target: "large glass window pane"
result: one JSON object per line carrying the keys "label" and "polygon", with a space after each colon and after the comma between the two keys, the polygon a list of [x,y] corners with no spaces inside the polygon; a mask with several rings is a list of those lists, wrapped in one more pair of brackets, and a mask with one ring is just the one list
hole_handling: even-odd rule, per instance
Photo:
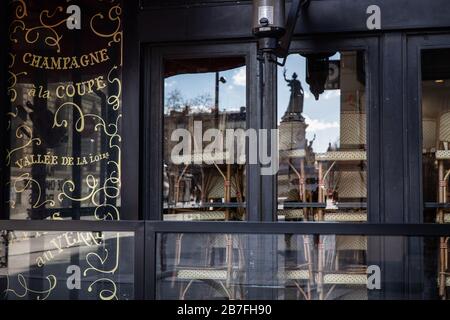
{"label": "large glass window pane", "polygon": [[82,0],[77,3],[83,14],[79,30],[70,30],[65,22],[68,18],[65,7],[56,1],[43,0],[38,3],[31,1],[14,1],[4,10],[9,10],[11,18],[8,92],[11,104],[6,112],[7,132],[6,157],[3,164],[7,169],[5,187],[9,195],[7,206],[0,216],[9,219],[51,219],[62,217],[67,219],[106,220],[134,219],[138,212],[128,212],[120,217],[121,197],[122,65],[122,1],[100,2],[94,8],[91,1]]}
{"label": "large glass window pane", "polygon": [[48,231],[30,232],[17,231],[0,231],[0,299],[13,300],[123,300],[134,299],[134,232],[70,232]]}
{"label": "large glass window pane", "polygon": [[246,129],[246,76],[245,57],[231,57],[230,58],[167,60],[164,65],[164,136],[163,191],[164,220],[243,220],[245,216],[245,174],[245,149],[241,149],[235,144],[237,136]]}
{"label": "large glass window pane", "polygon": [[278,174],[278,220],[355,222],[367,222],[367,150],[366,127],[367,109],[366,105],[365,60],[364,52],[354,51],[343,51],[315,54],[290,54],[284,68],[279,68],[278,89],[278,115],[280,170]]}
{"label": "large glass window pane", "polygon": [[[237,234],[196,234],[162,233],[157,236],[156,270],[157,274],[156,295],[157,299],[251,299],[310,300],[358,300],[392,298],[393,294],[398,299],[408,299],[410,292],[400,290],[404,287],[421,288],[417,293],[424,299],[438,299],[446,296],[450,283],[450,276],[439,272],[438,264],[449,264],[445,255],[438,259],[440,237],[360,236],[351,235]],[[402,255],[380,255],[380,247],[387,243],[393,247],[402,247],[407,243],[414,243],[422,249],[409,251],[407,259]],[[417,261],[415,272],[405,276],[393,278],[391,274],[403,274],[409,261]]]}

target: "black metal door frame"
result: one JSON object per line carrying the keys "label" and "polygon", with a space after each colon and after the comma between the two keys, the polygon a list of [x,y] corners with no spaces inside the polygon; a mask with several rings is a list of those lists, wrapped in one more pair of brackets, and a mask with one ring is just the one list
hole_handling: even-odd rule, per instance
{"label": "black metal door frame", "polygon": [[[260,125],[260,110],[257,106],[258,96],[257,92],[256,45],[252,42],[245,43],[197,44],[166,46],[144,46],[143,77],[143,105],[142,112],[144,121],[143,130],[143,148],[141,192],[142,205],[145,220],[162,220],[162,162],[163,145],[162,141],[163,125],[163,68],[163,59],[178,58],[202,58],[240,56],[245,58],[247,70],[247,128],[259,129]],[[247,165],[247,171],[246,221],[258,221],[260,208],[259,203],[259,167],[255,165]]]}
{"label": "black metal door frame", "polygon": [[[256,45],[253,41],[248,43],[188,44],[174,44],[170,46],[159,46],[145,45],[143,57],[143,105],[142,109],[143,119],[143,148],[141,184],[143,188],[141,193],[142,205],[145,220],[162,220],[162,194],[162,127],[163,123],[162,106],[163,93],[162,78],[162,63],[164,58],[177,57],[209,57],[245,55],[247,63],[247,96],[248,106],[247,127],[256,129],[276,126],[276,104],[266,107],[262,113],[261,98],[260,68],[257,68]],[[368,200],[369,222],[383,222],[385,218],[379,214],[383,211],[380,190],[382,183],[381,169],[383,164],[380,158],[381,151],[380,128],[381,121],[380,104],[379,40],[377,36],[361,37],[333,37],[325,36],[319,37],[300,39],[293,42],[291,51],[320,52],[334,50],[364,50],[366,55],[366,65],[369,93],[367,98],[368,106],[368,168],[370,178],[368,189],[369,195]],[[248,165],[247,173],[248,198],[246,202],[248,221],[275,221],[275,213],[265,215],[261,214],[262,206],[267,206],[268,200],[262,198],[270,198],[270,203],[277,203],[277,195],[272,186],[276,181],[276,175],[270,177],[269,183],[262,183],[258,165]],[[276,90],[276,69],[274,83],[267,86]],[[404,177],[390,177],[401,181]]]}
{"label": "black metal door frame", "polygon": [[[247,64],[247,92],[248,109],[247,128],[277,128],[276,78],[277,66],[273,64],[264,69],[262,65],[257,68],[256,44],[252,42],[242,43],[227,43],[190,44],[173,44],[169,46],[145,45],[143,51],[143,83],[144,155],[142,161],[143,179],[142,204],[146,221],[162,221],[162,148],[163,116],[162,112],[163,90],[163,73],[162,66],[164,58],[179,57],[185,58],[245,55]],[[383,221],[380,194],[381,168],[382,164],[379,155],[381,151],[380,138],[380,129],[381,117],[379,105],[379,85],[380,81],[379,62],[379,39],[376,35],[364,37],[347,36],[343,37],[317,36],[310,38],[297,39],[292,43],[291,52],[315,52],[353,50],[364,50],[366,59],[366,82],[368,86],[367,104],[368,130],[368,175],[370,176],[368,190],[368,200],[369,222],[377,223]],[[247,166],[247,222],[275,222],[276,212],[271,212],[277,203],[277,194],[276,190],[277,176],[261,177],[259,166]],[[146,278],[146,288],[155,288],[156,233],[148,232],[146,236],[148,242],[146,257],[150,277]],[[382,244],[375,242],[371,244],[369,261],[381,261]],[[275,92],[269,104],[262,106],[262,86]],[[253,243],[256,255],[265,252],[270,256],[270,250],[260,250],[276,244],[273,243]],[[190,227],[191,232],[197,232],[196,225],[183,222],[174,222],[179,228]],[[269,274],[264,271],[265,266],[252,265],[257,269],[249,270],[249,274]],[[268,68],[273,77],[266,79],[266,83],[261,82],[262,74]],[[274,289],[267,289],[262,296],[269,299],[275,295]],[[250,289],[250,296],[261,297],[261,292]],[[271,256],[254,258],[260,261],[271,261]],[[230,222],[214,223],[215,229]],[[152,292],[146,297],[154,298],[156,293]]]}

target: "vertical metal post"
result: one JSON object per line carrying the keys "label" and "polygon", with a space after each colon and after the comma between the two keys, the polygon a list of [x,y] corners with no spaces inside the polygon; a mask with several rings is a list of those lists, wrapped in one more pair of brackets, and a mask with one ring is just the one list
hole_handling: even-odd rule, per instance
{"label": "vertical metal post", "polygon": [[[4,107],[4,112],[1,117],[0,124],[1,139],[2,147],[0,151],[1,160],[6,158],[6,151],[9,145],[9,135],[6,134],[7,129],[6,120],[6,110],[10,111],[11,105],[7,93],[7,82],[8,68],[7,60],[9,49],[9,37],[7,36],[8,28],[9,11],[7,7],[0,11],[0,44],[3,50],[0,50],[0,64],[1,68],[0,73],[0,102]],[[9,205],[5,205],[10,196],[8,187],[4,187],[9,180],[10,168],[5,165],[5,161],[2,162],[0,169],[0,183],[2,187],[0,193],[0,200],[1,204],[0,211],[0,219],[9,219]]]}
{"label": "vertical metal post", "polygon": [[[262,285],[262,287],[256,288],[252,293],[252,298],[263,299],[276,299],[277,290],[273,288],[278,280],[271,277],[277,269],[277,259],[276,255],[277,249],[278,235],[259,235],[251,238],[255,240],[251,245],[256,245],[256,253],[253,259],[255,266],[254,274],[250,281]],[[268,130],[267,141],[258,141],[267,144],[267,151],[271,150],[271,136],[270,131],[277,128],[276,92],[277,88],[276,83],[277,65],[272,61],[276,59],[272,53],[268,52],[262,52],[260,58],[260,77],[261,107],[261,129]],[[276,175],[261,175],[260,169],[261,193],[261,219],[266,222],[275,221],[276,219],[277,208]],[[271,154],[272,158],[279,155]]]}
{"label": "vertical metal post", "polygon": [[145,259],[144,266],[145,271],[144,275],[145,287],[144,294],[146,300],[153,300],[157,299],[157,286],[156,275],[157,271],[156,266],[157,244],[157,234],[148,222],[146,222],[145,229]]}
{"label": "vertical metal post", "polygon": [[[318,169],[319,182],[318,197],[319,203],[323,203],[325,202],[324,191],[323,171],[323,166],[321,161],[319,161],[318,164],[319,168]],[[323,220],[323,209],[321,208],[319,208],[318,213],[318,220],[321,221]]]}
{"label": "vertical metal post", "polygon": [[[262,75],[262,129],[266,129],[268,131],[267,138],[267,150],[271,150],[271,130],[277,128],[277,64],[272,62],[277,59],[271,52],[262,52],[263,60],[261,61]],[[261,176],[262,191],[261,200],[261,213],[263,221],[276,221],[277,205],[277,188],[276,184],[277,180],[277,174],[273,175],[265,175]],[[272,158],[279,155],[275,154],[271,154]]]}
{"label": "vertical metal post", "polygon": [[215,105],[215,110],[218,114],[219,106],[219,76],[219,72],[216,72],[215,75]]}

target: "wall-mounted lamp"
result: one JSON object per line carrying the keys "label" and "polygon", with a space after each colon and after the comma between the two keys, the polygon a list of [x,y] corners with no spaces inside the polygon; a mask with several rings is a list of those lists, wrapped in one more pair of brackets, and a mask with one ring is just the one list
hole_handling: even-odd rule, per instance
{"label": "wall-mounted lamp", "polygon": [[305,57],[307,61],[306,66],[306,82],[309,84],[311,93],[313,94],[316,100],[319,100],[319,96],[325,91],[325,85],[327,81],[329,74],[329,58],[335,54],[335,52],[329,52],[325,53],[300,54]]}

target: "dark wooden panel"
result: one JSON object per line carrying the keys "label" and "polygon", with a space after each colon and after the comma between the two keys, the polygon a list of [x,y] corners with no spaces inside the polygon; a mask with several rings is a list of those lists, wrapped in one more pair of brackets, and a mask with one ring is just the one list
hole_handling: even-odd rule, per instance
{"label": "dark wooden panel", "polygon": [[122,214],[126,219],[131,220],[142,218],[142,213],[140,210],[140,174],[139,170],[140,164],[140,81],[140,49],[138,35],[134,21],[137,14],[137,6],[138,0],[126,0],[124,4],[124,42],[123,91],[123,116],[122,121],[123,127],[122,131],[123,141],[122,150],[123,148],[122,169],[123,173],[122,178]]}
{"label": "dark wooden panel", "polygon": [[252,1],[250,0],[243,0],[239,1],[235,0],[140,0],[140,7],[144,9],[164,8],[171,7],[185,7],[200,6],[215,5],[234,4],[247,3]]}
{"label": "dark wooden panel", "polygon": [[[444,28],[450,26],[450,2],[446,0],[395,0],[312,0],[307,10],[299,19],[295,33],[299,35],[319,33],[354,32],[374,32],[367,29],[366,22],[368,15],[366,11],[369,5],[378,5],[381,10],[381,30],[391,30],[433,28]],[[146,42],[179,41],[239,38],[252,38],[251,26],[252,22],[252,3],[245,1],[227,3],[221,0],[220,5],[204,5],[151,9],[151,7],[142,8],[138,21],[139,30],[146,30],[140,33],[140,38]]]}
{"label": "dark wooden panel", "polygon": [[381,132],[381,151],[383,178],[382,191],[384,214],[384,223],[400,223],[404,221],[404,215],[405,201],[404,196],[405,188],[404,181],[405,167],[404,163],[406,159],[404,153],[406,149],[404,141],[406,130],[403,125],[403,87],[404,39],[402,33],[386,34],[382,42],[383,49],[382,58],[382,77],[383,81],[382,90],[382,100],[381,111],[382,115]]}
{"label": "dark wooden panel", "polygon": [[[0,10],[0,48],[7,48],[0,51],[0,105],[9,106],[9,99],[7,95],[7,92],[8,58],[9,37],[7,36],[8,14],[7,15],[8,10]],[[9,205],[6,205],[9,198],[9,188],[3,188],[9,179],[9,168],[6,167],[3,160],[0,169],[0,183],[2,187],[0,193],[0,200],[1,204],[0,209],[0,219],[8,219],[9,217],[8,211]],[[9,144],[8,137],[2,133],[0,140],[0,155],[1,159],[5,159],[6,155],[6,150]],[[7,107],[2,108],[0,124],[0,132],[6,132],[6,113]]]}

